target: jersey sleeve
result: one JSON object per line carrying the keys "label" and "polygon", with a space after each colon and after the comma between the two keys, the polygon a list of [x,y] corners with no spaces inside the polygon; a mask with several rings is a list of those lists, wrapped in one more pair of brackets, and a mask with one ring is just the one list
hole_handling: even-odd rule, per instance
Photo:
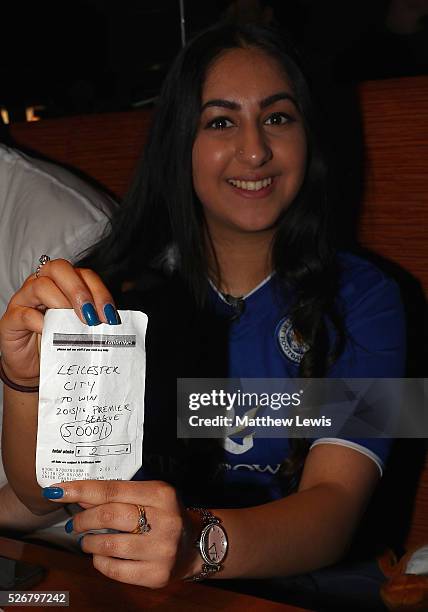
{"label": "jersey sleeve", "polygon": [[[398,287],[395,282],[373,266],[354,257],[351,265],[345,266],[345,279],[342,286],[341,297],[341,305],[344,316],[346,335],[346,346],[341,356],[329,371],[329,378],[400,378],[404,376],[406,343],[404,311]],[[385,437],[353,438],[343,437],[335,434],[332,438],[325,437],[316,439],[311,447],[321,444],[338,444],[349,447],[370,457],[377,465],[381,474],[391,448],[393,440]]]}

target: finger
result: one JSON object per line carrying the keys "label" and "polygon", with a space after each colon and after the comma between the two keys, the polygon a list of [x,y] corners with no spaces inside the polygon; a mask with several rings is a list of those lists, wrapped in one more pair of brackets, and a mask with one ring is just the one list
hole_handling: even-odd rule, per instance
{"label": "finger", "polygon": [[76,270],[91,291],[94,301],[95,307],[98,313],[100,320],[106,323],[116,325],[120,323],[120,319],[114,304],[114,301],[112,296],[99,276],[94,271],[87,269],[78,268]]}
{"label": "finger", "polygon": [[97,325],[101,322],[94,305],[94,297],[90,289],[71,263],[63,259],[55,259],[45,264],[42,268],[39,275],[39,280],[47,277],[52,280],[65,296],[81,321],[89,325]]}
{"label": "finger", "polygon": [[82,537],[80,545],[84,552],[104,556],[130,560],[153,561],[167,560],[167,562],[174,558],[174,553],[178,550],[171,551],[168,541],[161,543],[153,538],[151,540],[149,535],[143,538],[141,534],[133,534],[126,533],[122,534],[88,534]]}
{"label": "finger", "polygon": [[[78,533],[101,529],[111,529],[132,534],[134,530],[141,525],[140,521],[141,519],[140,508],[144,508],[144,517],[149,528],[149,532],[153,530],[156,534],[161,535],[168,532],[170,541],[176,537],[180,537],[183,527],[183,522],[180,514],[171,512],[171,510],[147,505],[143,507],[141,505],[121,503],[109,503],[97,506],[93,506],[75,515],[72,520],[72,531]],[[70,522],[67,532],[71,531]],[[141,535],[140,531],[136,535]]]}
{"label": "finger", "polygon": [[[125,532],[130,532],[137,527],[140,515],[137,505],[133,504],[119,503],[110,503],[92,507],[84,511],[79,513],[73,517],[73,531],[79,533],[97,529],[113,529]],[[148,506],[144,509],[147,513]]]}
{"label": "finger", "polygon": [[2,332],[4,342],[15,341],[21,337],[23,338],[28,336],[28,332],[34,332],[38,334],[42,333],[44,319],[44,315],[39,311],[33,308],[29,308],[21,306],[15,306],[9,308],[7,312],[7,318],[5,317],[1,323],[1,334]]}
{"label": "finger", "polygon": [[30,382],[30,380],[35,379],[39,376],[39,357],[38,342],[43,327],[44,315],[36,309],[16,306],[8,311],[8,316],[3,318],[0,322],[0,351],[2,355],[3,369],[10,380],[25,386],[34,386],[38,381]]}
{"label": "finger", "polygon": [[137,504],[165,508],[175,508],[179,506],[175,489],[163,481],[127,481],[105,480],[77,480],[55,484],[44,489],[43,494],[45,498],[62,503],[86,503],[96,505],[106,504],[110,502],[118,502],[132,504]]}
{"label": "finger", "polygon": [[34,279],[25,282],[23,286],[13,297],[10,303],[9,307],[18,306],[37,308],[42,306],[46,308],[72,308],[71,303],[53,280],[47,277],[39,277],[38,279]]}
{"label": "finger", "polygon": [[119,582],[144,586],[151,588],[161,588],[166,586],[169,582],[171,578],[171,574],[170,570],[165,568],[162,564],[143,561],[127,560],[116,559],[104,556],[93,555],[93,565],[99,572],[108,577]]}

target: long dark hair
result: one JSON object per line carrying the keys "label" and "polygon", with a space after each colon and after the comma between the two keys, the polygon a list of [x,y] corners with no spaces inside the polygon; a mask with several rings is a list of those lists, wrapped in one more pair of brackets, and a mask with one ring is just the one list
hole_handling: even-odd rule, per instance
{"label": "long dark hair", "polygon": [[[203,304],[207,289],[208,265],[205,245],[202,207],[193,189],[192,174],[192,149],[200,116],[202,88],[209,68],[224,51],[235,48],[257,48],[274,58],[284,70],[292,84],[306,132],[308,154],[305,178],[300,192],[279,221],[272,248],[273,268],[285,290],[295,296],[291,316],[296,334],[309,346],[300,365],[300,377],[323,377],[329,365],[341,352],[344,340],[343,326],[335,305],[339,275],[330,230],[331,183],[320,128],[321,124],[298,55],[286,38],[271,29],[252,25],[244,26],[223,25],[206,30],[191,41],[178,55],[163,85],[143,157],[132,186],[120,210],[112,222],[112,231],[83,263],[97,270],[113,289],[118,289],[123,280],[137,277],[143,267],[158,259],[168,245],[174,244],[179,255],[179,273],[198,304]],[[284,462],[283,473],[297,475],[303,464],[308,444],[301,441],[292,441],[294,449],[289,460]],[[329,344],[328,322],[334,326],[336,341],[334,348]]]}

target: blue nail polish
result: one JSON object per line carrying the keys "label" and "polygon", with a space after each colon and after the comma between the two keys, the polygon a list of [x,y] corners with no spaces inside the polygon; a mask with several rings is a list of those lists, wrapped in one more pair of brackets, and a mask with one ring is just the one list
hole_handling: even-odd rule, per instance
{"label": "blue nail polish", "polygon": [[120,323],[118,314],[116,310],[112,304],[106,304],[104,307],[104,313],[107,320],[108,324],[112,325],[116,325]]}
{"label": "blue nail polish", "polygon": [[82,546],[82,542],[84,538],[84,535],[78,536],[77,543],[79,547],[81,552],[86,555],[89,554],[90,554],[83,550]]}
{"label": "blue nail polish", "polygon": [[82,312],[86,322],[89,326],[99,325],[100,321],[97,314],[93,304],[89,303],[85,303],[82,307]]}
{"label": "blue nail polish", "polygon": [[67,534],[68,532],[68,534],[72,533],[73,529],[73,519],[69,519],[65,525],[64,528]]}
{"label": "blue nail polish", "polygon": [[63,497],[64,493],[63,489],[59,487],[47,487],[43,489],[43,497],[47,499],[53,500],[54,499],[59,499]]}

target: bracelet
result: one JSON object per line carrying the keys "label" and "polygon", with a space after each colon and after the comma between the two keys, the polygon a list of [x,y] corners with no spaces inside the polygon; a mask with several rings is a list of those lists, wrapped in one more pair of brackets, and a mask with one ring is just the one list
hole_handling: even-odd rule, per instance
{"label": "bracelet", "polygon": [[226,555],[228,548],[228,542],[227,535],[224,529],[220,524],[222,520],[213,515],[209,510],[202,508],[188,508],[187,510],[198,513],[202,520],[202,530],[200,536],[194,544],[199,550],[203,562],[201,572],[188,579],[195,582],[203,580],[213,573],[221,571],[223,567],[222,563]]}
{"label": "bracelet", "polygon": [[39,386],[25,386],[19,385],[10,380],[5,373],[2,364],[1,357],[0,360],[0,380],[6,385],[12,389],[19,392],[28,393],[34,393],[39,391]]}

